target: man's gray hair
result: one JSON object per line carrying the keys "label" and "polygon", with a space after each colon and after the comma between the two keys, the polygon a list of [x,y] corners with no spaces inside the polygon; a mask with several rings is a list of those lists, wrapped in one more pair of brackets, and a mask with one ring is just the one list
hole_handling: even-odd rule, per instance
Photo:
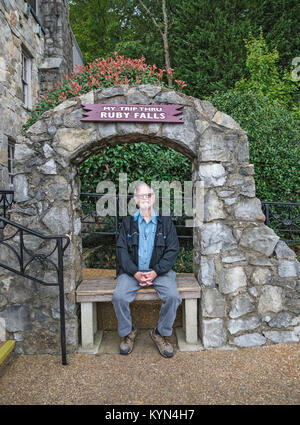
{"label": "man's gray hair", "polygon": [[153,189],[146,183],[144,182],[139,183],[135,188],[134,191],[134,197],[137,193],[138,191],[139,193],[140,188],[145,187],[149,188],[150,189],[152,193],[154,193]]}

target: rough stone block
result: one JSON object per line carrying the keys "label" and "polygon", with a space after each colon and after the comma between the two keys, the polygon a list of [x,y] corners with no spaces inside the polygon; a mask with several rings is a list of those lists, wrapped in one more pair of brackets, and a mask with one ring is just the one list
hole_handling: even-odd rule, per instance
{"label": "rough stone block", "polygon": [[291,249],[288,246],[284,241],[279,240],[275,248],[275,251],[277,259],[293,258],[296,257],[296,253]]}
{"label": "rough stone block", "polygon": [[241,331],[252,330],[256,328],[260,325],[260,321],[258,317],[250,317],[252,318],[243,319],[229,320],[228,325],[227,324],[228,329],[231,334],[235,334]]}
{"label": "rough stone block", "polygon": [[14,332],[27,330],[31,329],[30,314],[28,305],[8,305],[5,310],[0,312],[0,318],[5,319],[5,325],[6,331],[10,332]]}
{"label": "rough stone block", "polygon": [[64,156],[70,153],[74,153],[75,150],[85,145],[89,142],[95,139],[96,133],[95,129],[92,125],[91,127],[83,129],[73,128],[59,128],[54,138],[53,148],[57,151],[57,153]]}
{"label": "rough stone block", "polygon": [[271,279],[272,275],[271,271],[268,268],[256,267],[252,275],[251,280],[254,285],[264,285],[269,283]]}
{"label": "rough stone block", "polygon": [[264,333],[265,337],[276,343],[284,343],[299,342],[300,339],[298,335],[294,334],[296,333],[292,331],[267,331],[265,332]]}
{"label": "rough stone block", "polygon": [[212,128],[208,127],[206,131],[202,135],[200,141],[200,149],[199,153],[202,161],[231,161],[231,152],[226,143],[224,136],[222,132]]}
{"label": "rough stone block", "polygon": [[186,299],[185,302],[185,325],[186,341],[187,343],[196,344],[198,340],[198,329],[197,322],[198,324],[197,315],[197,299]]}
{"label": "rough stone block", "polygon": [[94,104],[94,92],[92,91],[89,92],[84,94],[80,96],[79,97],[80,100],[82,105],[89,104]]}
{"label": "rough stone block", "polygon": [[191,103],[185,100],[183,96],[181,96],[174,91],[168,91],[156,96],[154,100],[157,102],[165,104],[165,103],[170,104],[186,105],[190,105]]}
{"label": "rough stone block", "polygon": [[217,111],[213,118],[212,117],[212,121],[224,127],[226,127],[232,129],[236,129],[241,130],[241,128],[239,124],[231,117],[223,112]]}
{"label": "rough stone block", "polygon": [[202,254],[216,254],[223,250],[227,250],[236,248],[236,241],[232,234],[232,230],[227,226],[221,223],[217,223],[208,223],[203,225],[201,229],[201,246]]}
{"label": "rough stone block", "polygon": [[261,253],[265,255],[270,256],[273,252],[276,245],[279,239],[279,238],[274,231],[266,226],[262,226],[254,228],[248,228],[243,231],[240,241],[241,246]]}
{"label": "rough stone block", "polygon": [[42,221],[51,231],[54,234],[60,234],[69,233],[71,228],[71,225],[68,210],[66,207],[60,206],[56,206],[52,208],[48,210],[48,211],[43,218]]}
{"label": "rough stone block", "polygon": [[243,268],[239,266],[228,269],[223,269],[220,274],[219,279],[219,286],[220,292],[224,293],[225,294],[229,294],[234,292],[246,286],[247,284],[247,279]]}
{"label": "rough stone block", "polygon": [[204,221],[207,222],[218,219],[225,218],[225,214],[223,208],[223,204],[222,202],[213,191],[208,191],[206,195],[205,194],[204,205]]}
{"label": "rough stone block", "polygon": [[206,256],[201,256],[199,273],[198,274],[198,281],[199,281],[201,285],[208,287],[215,287],[215,278],[216,276],[214,262],[213,258],[205,257]]}
{"label": "rough stone block", "polygon": [[280,261],[278,267],[278,274],[279,276],[284,278],[291,277],[297,277],[298,271],[298,265],[296,261],[286,260],[282,260],[284,261]]}
{"label": "rough stone block", "polygon": [[226,344],[226,331],[224,325],[223,319],[215,318],[217,319],[202,320],[202,340],[204,348],[212,348],[221,347]]}
{"label": "rough stone block", "polygon": [[237,296],[232,300],[231,307],[232,307],[230,312],[229,315],[231,318],[236,318],[244,315],[253,311],[254,311],[255,307],[252,302],[249,296],[244,294],[242,294]]}
{"label": "rough stone block", "polygon": [[130,104],[149,104],[150,102],[146,96],[139,92],[134,88],[130,89],[129,89],[126,95],[127,97],[127,103]]}
{"label": "rough stone block", "polygon": [[204,317],[212,317],[210,318],[219,317],[225,317],[226,313],[226,301],[225,299],[216,288],[202,288],[202,297],[201,301],[202,315]]}
{"label": "rough stone block", "polygon": [[26,177],[25,174],[16,174],[14,177],[14,201],[17,202],[22,202],[27,200],[30,199],[28,192],[29,190],[28,182]]}
{"label": "rough stone block", "polygon": [[197,111],[201,113],[203,115],[207,117],[211,120],[217,111],[217,110],[210,102],[202,100],[196,99],[194,99],[194,103]]}
{"label": "rough stone block", "polygon": [[220,164],[203,164],[205,165],[200,165],[199,170],[199,175],[200,179],[204,181],[205,188],[206,187],[211,187],[222,186],[225,184],[227,177],[226,178],[226,173],[224,167]]}
{"label": "rough stone block", "polygon": [[248,199],[242,200],[235,205],[234,208],[234,212],[236,219],[240,220],[244,220],[251,221],[260,220],[264,221],[265,217],[261,209],[261,202],[256,198],[254,199]]}
{"label": "rough stone block", "polygon": [[96,92],[96,95],[99,100],[107,99],[108,98],[117,96],[121,96],[125,93],[123,93],[123,89],[118,87],[110,87],[112,88],[107,88],[100,91],[101,92]]}
{"label": "rough stone block", "polygon": [[268,312],[274,312],[276,313],[282,310],[283,305],[283,301],[282,296],[283,296],[283,292],[282,288],[275,286],[267,285],[262,288],[262,289],[258,305],[258,311],[260,314],[264,314]]}
{"label": "rough stone block", "polygon": [[155,96],[159,93],[161,92],[162,88],[157,86],[147,85],[148,84],[144,85],[140,85],[139,87],[139,91],[145,94],[149,97],[151,97],[151,98]]}
{"label": "rough stone block", "polygon": [[101,139],[102,138],[111,137],[117,135],[117,128],[115,123],[107,122],[102,122],[104,123],[100,123],[97,125],[98,133]]}
{"label": "rough stone block", "polygon": [[233,339],[234,344],[240,347],[245,347],[260,346],[266,343],[266,338],[262,335],[258,333],[253,333],[251,334],[247,334],[236,337]]}
{"label": "rough stone block", "polygon": [[184,109],[182,115],[183,124],[177,125],[171,124],[173,123],[168,123],[162,124],[162,136],[167,138],[171,140],[177,141],[188,150],[192,152],[196,156],[196,141],[198,136],[195,130],[193,121],[191,113],[189,109]]}
{"label": "rough stone block", "polygon": [[38,168],[39,171],[43,174],[57,174],[56,165],[56,164],[53,158],[49,160],[46,163],[39,167]]}
{"label": "rough stone block", "polygon": [[272,327],[278,328],[287,327],[291,325],[292,323],[292,316],[287,312],[280,312],[271,319],[268,323],[269,326]]}

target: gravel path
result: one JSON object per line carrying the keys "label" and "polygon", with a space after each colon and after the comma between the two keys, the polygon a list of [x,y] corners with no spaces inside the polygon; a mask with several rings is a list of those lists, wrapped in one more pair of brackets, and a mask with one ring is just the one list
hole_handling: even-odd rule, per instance
{"label": "gravel path", "polygon": [[177,404],[207,405],[226,404],[250,405],[255,404],[268,405],[272,404],[291,405],[300,405],[300,343],[292,343],[236,350],[208,350],[191,353],[177,352],[173,359],[165,359],[157,353],[132,353],[128,356],[121,356],[117,354],[101,354],[97,356],[78,354],[68,355],[69,366],[61,366],[60,356],[42,355],[15,355],[0,377],[0,404],[17,405],[24,404],[73,405],[84,404],[108,405]]}

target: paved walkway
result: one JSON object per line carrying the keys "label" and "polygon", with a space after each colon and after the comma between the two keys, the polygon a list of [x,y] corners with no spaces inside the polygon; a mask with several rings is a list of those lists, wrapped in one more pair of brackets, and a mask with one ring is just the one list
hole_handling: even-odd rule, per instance
{"label": "paved walkway", "polygon": [[144,352],[138,347],[128,356],[103,353],[96,355],[73,354],[68,356],[68,366],[62,366],[60,356],[42,355],[15,355],[0,377],[0,405],[40,404],[57,405],[91,405],[144,405],[179,405],[183,404],[200,405],[251,405],[255,404],[264,405],[278,404],[283,405],[300,405],[300,343],[293,343],[234,350],[207,350],[195,352],[179,352],[171,359],[162,358],[153,346]]}

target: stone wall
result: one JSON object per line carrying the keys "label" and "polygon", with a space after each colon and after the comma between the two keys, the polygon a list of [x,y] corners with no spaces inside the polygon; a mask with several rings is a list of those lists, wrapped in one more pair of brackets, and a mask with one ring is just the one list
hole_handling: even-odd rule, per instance
{"label": "stone wall", "polygon": [[73,46],[72,35],[69,24],[69,8],[67,0],[41,0],[40,5],[40,12],[42,16],[43,24],[45,31],[45,36],[46,40],[45,47],[45,59],[40,67],[40,76],[41,94],[45,93],[52,89],[56,83],[63,80],[66,74],[71,74],[73,67]]}
{"label": "stone wall", "polygon": [[[232,118],[216,110],[210,103],[154,86],[127,87],[122,86],[89,93],[66,101],[54,109],[45,113],[39,121],[29,128],[25,136],[19,136],[16,148],[16,171],[15,204],[12,213],[12,220],[47,234],[68,233],[71,237],[71,243],[64,256],[68,346],[70,352],[78,346],[78,324],[75,290],[81,279],[81,214],[79,164],[102,146],[142,141],[170,146],[190,158],[193,168],[193,181],[202,180],[205,188],[204,211],[204,224],[194,229],[194,272],[202,288],[202,297],[199,310],[200,338],[204,348],[227,347],[237,348],[300,340],[300,304],[299,265],[293,253],[264,222],[260,201],[255,197],[254,168],[249,162],[247,135]],[[0,319],[8,337],[17,340],[17,351],[22,352],[57,352],[59,346],[58,291],[17,279],[0,269]],[[87,103],[160,104],[180,104],[184,106],[183,113],[184,124],[134,123],[107,123],[81,122],[82,105]],[[49,251],[50,247],[40,245],[32,238],[27,238],[28,250]],[[0,259],[13,265],[16,261],[14,254],[8,250],[0,250]],[[44,269],[39,274],[49,279],[54,270]]]}
{"label": "stone wall", "polygon": [[[39,0],[38,17],[26,8],[27,2],[23,0],[0,0],[0,107],[1,111],[0,132],[0,189],[10,189],[7,166],[7,150],[8,139],[14,142],[21,131],[23,125],[29,117],[29,113],[37,97],[54,88],[57,82],[63,80],[65,74],[70,74],[73,69],[73,52],[76,52],[76,63],[83,64],[82,57],[69,25],[69,8],[67,0]],[[22,48],[31,58],[31,79],[30,101],[28,106],[23,105],[22,90]]]}
{"label": "stone wall", "polygon": [[44,48],[45,40],[43,32],[36,33],[37,22],[31,14],[24,15],[24,6],[25,2],[22,0],[17,1],[1,0],[0,5],[0,105],[1,112],[0,129],[0,188],[4,189],[8,188],[8,182],[7,159],[8,152],[7,148],[8,138],[15,142],[21,130],[22,126],[29,117],[29,109],[24,106],[22,98],[22,46],[32,56],[31,79],[32,83],[31,92],[31,97],[33,101],[38,97],[39,91],[39,84],[38,77],[39,67],[44,56]]}

